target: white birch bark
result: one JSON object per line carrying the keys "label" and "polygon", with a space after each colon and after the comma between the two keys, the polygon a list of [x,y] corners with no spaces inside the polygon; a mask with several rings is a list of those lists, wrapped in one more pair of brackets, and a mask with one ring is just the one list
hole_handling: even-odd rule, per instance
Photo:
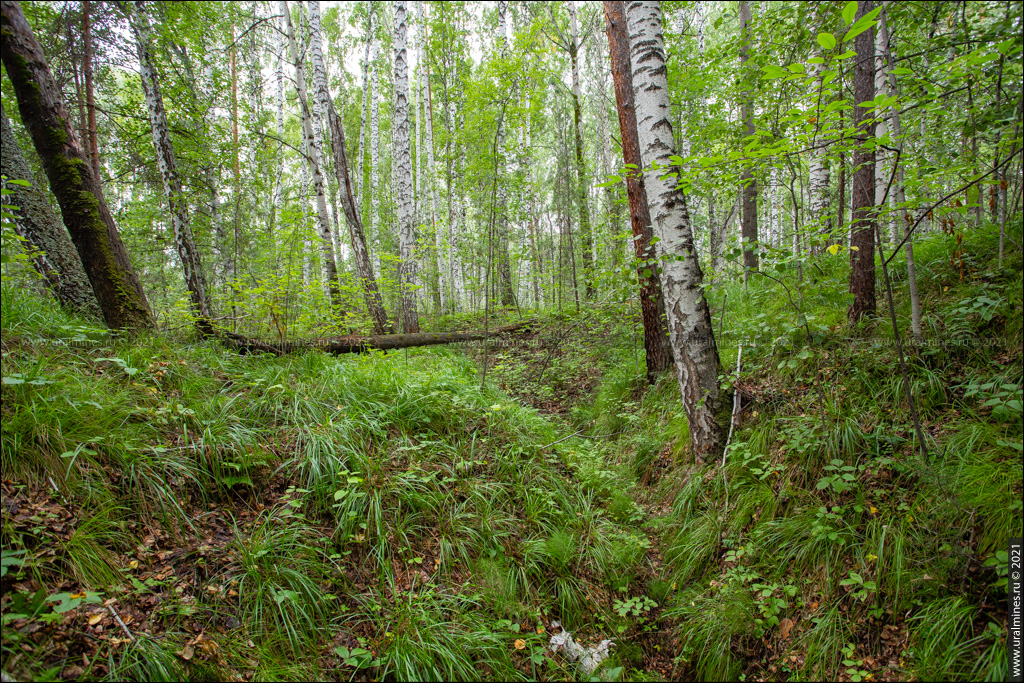
{"label": "white birch bark", "polygon": [[[906,208],[906,204],[903,163],[897,169],[894,191],[895,202],[900,206],[899,213],[904,230],[906,241],[904,248],[907,261],[908,275],[908,285],[911,303],[911,322],[912,332],[915,342],[919,343],[923,342],[923,332],[920,301],[914,256],[913,235],[909,231],[911,223]],[[886,20],[886,12],[884,8],[879,16],[877,30],[879,41],[884,47],[882,69],[887,77],[892,95],[897,93],[897,80],[890,67],[893,60]],[[892,131],[897,145],[902,150],[903,144],[899,111],[893,106],[889,111],[892,122]]]}
{"label": "white birch bark", "polygon": [[[325,64],[323,56],[323,36],[321,22],[320,4],[318,0],[309,0],[310,53],[312,65],[313,104],[312,111],[312,123],[316,144],[321,145],[320,159],[326,160],[327,156],[323,154],[321,141],[327,136],[327,110],[330,98]],[[334,211],[331,234],[332,248],[336,261],[341,258],[342,250],[337,213]],[[336,203],[331,201],[332,209]]]}
{"label": "white birch bark", "polygon": [[[370,241],[379,246],[378,204],[379,200],[380,160],[379,100],[379,71],[377,63],[379,52],[377,41],[373,40],[371,50],[371,102],[370,145],[371,167],[370,171],[368,228]],[[375,271],[380,273],[379,249],[374,249],[372,253]]]}
{"label": "white birch bark", "polygon": [[186,286],[189,292],[193,314],[198,317],[208,319],[212,314],[199,252],[194,240],[182,186],[178,172],[163,101],[150,45],[150,26],[143,2],[137,2],[134,8],[129,4],[139,60],[141,78],[148,111],[157,164],[166,198],[168,202],[175,246],[182,266]]}
{"label": "white birch bark", "polygon": [[300,199],[299,203],[300,209],[300,228],[303,240],[302,261],[302,272],[304,288],[308,290],[312,280],[311,258],[312,250],[312,243],[309,237],[307,217],[310,209],[309,194],[309,188],[310,182],[308,145],[305,137],[303,136],[302,143]]}
{"label": "white birch bark", "polygon": [[[430,70],[429,65],[425,60],[421,67],[424,79],[421,86],[425,116],[425,143],[427,155],[427,170],[425,180],[424,191],[430,202],[429,219],[435,235],[435,255],[439,278],[442,310],[447,310],[451,278],[450,267],[447,275],[441,263],[450,261],[450,257],[445,253],[451,249],[451,224],[448,231],[449,235],[448,246],[444,245],[444,234],[439,225],[439,188],[434,143],[434,127],[432,107],[432,93],[430,85]],[[427,39],[426,26],[427,14],[424,10],[422,2],[418,2],[424,41]]]}
{"label": "white birch bark", "polygon": [[[888,46],[888,39],[880,29],[875,34],[875,66],[874,77],[876,97],[890,94],[888,76],[885,67],[885,52]],[[891,163],[891,156],[885,148],[877,147],[875,152],[876,158],[875,189],[875,202],[876,211],[881,212],[886,195],[886,188],[891,174],[888,167]],[[888,212],[885,219],[888,224],[889,237],[893,245],[897,244],[900,240],[898,229],[892,212]],[[886,117],[880,117],[875,126],[875,138],[880,139],[889,135],[889,123]]]}
{"label": "white birch bark", "polygon": [[371,63],[371,48],[373,32],[373,16],[375,3],[369,1],[368,6],[367,31],[364,58],[362,62],[362,99],[360,119],[360,130],[358,143],[357,162],[355,170],[354,186],[355,200],[358,210],[362,215],[362,194],[364,178],[364,162],[366,151],[366,130],[369,102],[368,98],[369,80],[367,72]]}
{"label": "white birch bark", "polygon": [[412,208],[413,200],[411,150],[409,124],[409,84],[407,54],[407,8],[404,0],[395,0],[394,48],[395,71],[394,82],[394,112],[393,129],[395,152],[394,166],[396,211],[398,220],[399,254],[399,278],[403,332],[408,333],[420,332],[416,304],[417,272],[416,249],[416,238],[412,220]]}
{"label": "white birch bark", "polygon": [[287,0],[281,0],[280,7],[283,14],[289,42],[291,58],[295,66],[297,90],[310,173],[312,177],[316,208],[317,231],[320,238],[321,258],[321,269],[324,279],[324,284],[329,292],[332,305],[339,311],[341,304],[340,291],[334,254],[333,238],[327,205],[325,180],[322,171],[320,140],[314,130],[305,79],[305,68],[299,55]]}
{"label": "white birch bark", "polygon": [[277,171],[277,176],[275,180],[273,198],[275,210],[279,214],[281,209],[283,196],[283,162],[284,118],[284,43],[283,16],[278,22],[280,30],[276,32],[275,47],[276,121],[276,132],[278,139],[278,150],[276,163]]}
{"label": "white birch bark", "polygon": [[676,370],[696,457],[715,457],[724,445],[724,430],[718,420],[721,404],[718,376],[719,359],[708,306],[701,287],[703,275],[698,262],[686,201],[674,178],[666,178],[671,156],[675,153],[671,121],[660,2],[650,0],[627,2],[627,13],[638,130],[644,167],[655,164],[664,169],[647,173],[645,179],[661,266],[660,274],[670,336],[674,350]]}

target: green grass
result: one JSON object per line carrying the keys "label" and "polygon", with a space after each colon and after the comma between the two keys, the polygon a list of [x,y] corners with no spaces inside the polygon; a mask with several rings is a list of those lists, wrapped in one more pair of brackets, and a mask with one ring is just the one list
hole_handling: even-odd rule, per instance
{"label": "green grass", "polygon": [[[908,373],[930,456],[921,457],[887,320],[845,326],[844,264],[824,257],[801,286],[815,354],[781,288],[762,277],[749,287],[717,283],[709,295],[716,315],[728,304],[721,359],[730,372],[742,341],[745,385],[758,391],[745,407],[725,460],[694,465],[676,379],[670,373],[647,387],[632,341],[631,311],[616,305],[578,317],[543,315],[541,324],[558,333],[578,322],[580,333],[549,359],[543,383],[507,354],[492,375],[513,393],[480,384],[478,368],[463,350],[438,348],[334,357],[311,350],[282,357],[240,356],[213,343],[153,334],[119,338],[5,282],[2,307],[4,340],[0,466],[44,511],[37,529],[4,515],[2,547],[25,558],[11,576],[43,586],[45,595],[100,590],[127,605],[158,594],[151,632],[105,655],[109,679],[223,678],[245,671],[255,680],[369,676],[381,680],[569,679],[577,670],[543,651],[549,634],[537,629],[557,620],[589,642],[614,635],[621,646],[605,668],[622,666],[628,679],[649,680],[653,673],[636,669],[654,657],[675,676],[707,681],[751,677],[793,680],[832,678],[892,655],[902,664],[885,672],[901,677],[999,680],[1007,670],[998,628],[1005,594],[992,563],[1009,538],[1021,535],[1021,308],[1019,255],[998,272],[986,257],[992,235],[980,235],[973,276],[961,282],[948,270],[945,237],[930,236],[917,243],[927,336],[940,341],[994,339],[991,346],[945,343],[907,351]],[[133,551],[156,541],[192,579],[142,586],[143,568],[130,567]],[[545,417],[514,396],[550,387],[543,400],[592,380],[601,371],[596,391],[569,407],[567,420]],[[195,635],[194,624],[208,624],[221,654],[184,660],[179,653]],[[44,647],[21,656],[14,673],[25,679],[57,675]],[[613,605],[646,597],[658,605],[643,622],[619,615]],[[893,270],[901,329],[906,332],[909,314],[899,256]],[[19,623],[4,628],[4,662],[26,643]],[[338,655],[341,646],[368,649],[377,668]],[[882,652],[878,635],[888,628],[899,633],[897,652]],[[43,532],[70,509],[65,532],[53,539]],[[232,522],[213,532],[202,522],[216,510]],[[476,317],[443,320],[452,327],[472,327]],[[32,620],[54,619],[47,603]]]}

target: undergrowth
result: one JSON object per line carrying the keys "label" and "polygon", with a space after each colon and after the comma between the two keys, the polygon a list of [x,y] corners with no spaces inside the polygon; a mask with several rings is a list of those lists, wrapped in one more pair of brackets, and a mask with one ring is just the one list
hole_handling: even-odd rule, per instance
{"label": "undergrowth", "polygon": [[[991,236],[978,233],[975,267],[963,280],[947,266],[945,236],[929,237],[917,245],[927,344],[907,347],[907,373],[925,437],[926,457],[911,421],[891,328],[880,318],[852,329],[845,323],[844,264],[826,254],[787,285],[803,294],[798,312],[778,283],[756,277],[750,286],[714,283],[709,289],[728,398],[737,391],[738,424],[723,460],[695,465],[675,377],[647,386],[632,306],[613,304],[576,315],[547,314],[488,352],[489,381],[481,387],[479,346],[333,357],[314,351],[282,357],[241,356],[210,343],[156,334],[122,339],[5,283],[3,293],[2,471],[4,668],[19,678],[295,680],[325,678],[375,680],[570,679],[581,674],[547,644],[560,625],[585,642],[613,638],[612,655],[594,676],[630,679],[1002,680],[1006,670],[1005,547],[1021,530],[1021,267],[1019,254],[1000,271],[986,260]],[[908,328],[903,265],[893,263],[900,330]],[[466,314],[443,325],[475,328],[478,319]],[[733,371],[742,344],[742,371]]]}

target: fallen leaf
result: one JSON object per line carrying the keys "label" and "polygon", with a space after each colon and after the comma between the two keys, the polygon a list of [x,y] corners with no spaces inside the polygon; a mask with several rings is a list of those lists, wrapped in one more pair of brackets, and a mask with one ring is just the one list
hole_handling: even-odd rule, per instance
{"label": "fallen leaf", "polygon": [[785,618],[780,621],[779,627],[781,638],[784,640],[788,639],[791,631],[795,623],[790,618]]}
{"label": "fallen leaf", "polygon": [[89,626],[94,626],[102,620],[103,615],[98,613],[92,615],[88,620]]}
{"label": "fallen leaf", "polygon": [[137,560],[134,560],[129,563],[129,567],[132,569],[137,569],[139,564]]}
{"label": "fallen leaf", "polygon": [[525,641],[521,639],[518,639],[514,641],[514,645],[515,649],[520,650],[525,649],[526,645]]}
{"label": "fallen leaf", "polygon": [[182,658],[187,661],[191,659],[194,655],[194,649],[192,645],[186,645],[179,654]]}

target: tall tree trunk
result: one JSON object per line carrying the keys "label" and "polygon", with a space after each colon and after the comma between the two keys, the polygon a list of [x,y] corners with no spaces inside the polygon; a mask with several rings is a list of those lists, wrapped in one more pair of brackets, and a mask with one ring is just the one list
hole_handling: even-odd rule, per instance
{"label": "tall tree trunk", "polygon": [[148,110],[158,169],[169,208],[175,247],[182,266],[185,283],[190,295],[193,315],[201,319],[211,318],[210,302],[200,256],[194,240],[185,197],[177,168],[176,160],[150,42],[150,23],[142,0],[138,0],[131,15],[131,23],[136,39],[136,45],[139,58],[141,79]]}
{"label": "tall tree trunk", "polygon": [[101,313],[79,256],[66,229],[53,212],[43,189],[36,186],[32,173],[14,134],[10,123],[0,103],[0,172],[10,180],[20,180],[33,183],[29,186],[12,184],[7,188],[12,190],[11,203],[18,208],[14,223],[17,233],[31,244],[33,264],[61,306],[91,317],[100,317]]}
{"label": "tall tree trunk", "polygon": [[[894,161],[891,155],[884,147],[876,146],[875,157],[876,170],[874,203],[878,212],[882,212],[886,201],[893,204],[893,196],[891,189],[887,198],[886,191],[890,175],[889,168]],[[885,55],[888,45],[887,34],[880,28],[875,31],[874,60],[874,97],[888,96],[890,85],[885,66]],[[882,230],[882,234],[887,234],[891,244],[895,246],[901,240],[894,212],[882,213],[887,224],[888,230]],[[890,126],[888,117],[878,116],[874,129],[875,138],[881,141],[889,137]],[[891,142],[884,143],[887,147],[891,146]],[[877,213],[875,221],[880,220]]]}
{"label": "tall tree trunk", "polygon": [[362,188],[364,180],[364,162],[366,151],[366,131],[369,102],[368,98],[369,80],[367,72],[370,67],[371,53],[371,45],[373,41],[373,15],[375,2],[368,2],[367,31],[366,35],[365,54],[362,63],[362,98],[357,158],[358,162],[355,169],[354,190],[355,201],[360,213],[362,208]]}
{"label": "tall tree trunk", "polygon": [[[507,125],[504,118],[498,120],[497,143],[496,148],[500,163],[496,166],[499,179],[497,183],[497,243],[495,247],[498,273],[497,282],[501,304],[507,307],[515,305],[514,293],[512,284],[509,248],[509,227],[505,156],[506,152]],[[499,58],[504,65],[507,52],[507,0],[498,0],[498,32]]]}
{"label": "tall tree trunk", "polygon": [[[867,138],[872,134],[868,128],[874,117],[873,111],[864,107],[854,106],[854,125],[857,130],[858,144],[853,156],[854,167],[852,197],[850,252],[851,269],[849,287],[854,299],[847,312],[850,321],[856,322],[866,315],[874,315],[876,308],[874,245],[875,239],[875,152]],[[855,37],[855,47],[857,54],[854,76],[854,96],[855,104],[871,101],[875,98],[874,67],[874,31],[869,29]],[[873,0],[860,0],[856,17],[860,18],[873,9]]]}
{"label": "tall tree trunk", "polygon": [[[698,458],[718,455],[724,446],[725,432],[719,418],[722,405],[718,380],[719,360],[709,309],[703,294],[703,275],[698,262],[685,196],[676,186],[676,181],[657,170],[646,176],[655,234],[660,238],[657,247],[661,263],[661,279],[669,330],[674,352],[677,375],[688,420],[695,454]],[[655,165],[661,169],[671,168],[670,158],[675,152],[672,131],[660,2],[641,0],[628,3],[628,21],[638,133],[645,166]]]}
{"label": "tall tree trunk", "polygon": [[350,178],[349,166],[345,150],[345,140],[343,123],[332,102],[328,99],[327,108],[328,119],[334,158],[334,165],[349,233],[356,268],[364,293],[368,311],[374,323],[374,334],[385,334],[391,331],[370,258],[359,212],[355,200],[354,188]]}
{"label": "tall tree trunk", "polygon": [[284,16],[289,41],[291,58],[295,65],[296,75],[296,85],[301,113],[304,136],[306,140],[308,159],[313,182],[317,213],[317,223],[320,242],[323,275],[336,314],[342,311],[340,290],[336,264],[334,256],[332,234],[328,213],[325,183],[322,171],[321,152],[319,137],[314,129],[306,89],[304,65],[299,56],[287,0],[281,0],[280,7]]}
{"label": "tall tree trunk", "polygon": [[394,39],[395,70],[394,121],[393,126],[396,156],[394,162],[396,177],[395,193],[400,254],[399,263],[399,279],[401,306],[402,331],[406,333],[419,333],[419,323],[416,305],[417,271],[416,239],[412,219],[412,204],[413,200],[411,146],[409,126],[409,84],[406,39],[407,33],[407,11],[405,0],[396,0],[394,4],[395,14]]}
{"label": "tall tree trunk", "polygon": [[[281,16],[275,40],[275,54],[276,116],[276,132],[278,140],[276,159],[276,176],[274,184],[273,199],[274,213],[272,221],[280,214],[284,191],[283,165],[284,125],[284,52],[285,46],[283,24],[283,18]],[[277,240],[272,234],[273,242],[276,251]],[[273,265],[277,266],[277,261],[275,257]]]}
{"label": "tall tree trunk", "polygon": [[[899,162],[895,183],[895,201],[900,207],[900,216],[903,227],[908,274],[908,284],[911,306],[911,327],[914,340],[919,344],[923,342],[923,332],[920,301],[914,256],[913,235],[909,231],[911,223],[905,204],[904,164]],[[882,45],[883,57],[881,67],[889,82],[890,94],[897,94],[897,79],[890,66],[893,61],[886,20],[886,11],[883,9],[879,16],[877,29],[879,37],[876,43]],[[899,111],[894,107],[889,108],[893,136],[901,152],[904,145],[902,134]]]}
{"label": "tall tree trunk", "polygon": [[[664,313],[666,309],[661,285],[656,273],[658,261],[652,244],[653,232],[643,173],[638,172],[627,174],[626,185],[629,202],[635,254],[638,260],[637,277],[640,288],[641,315],[644,328],[644,341],[648,382],[653,384],[659,374],[672,367],[673,357],[671,342]],[[623,3],[606,0],[604,4],[623,154],[623,163],[641,169],[643,165],[638,134],[632,77],[629,37]]]}
{"label": "tall tree trunk", "polygon": [[[310,32],[309,49],[312,65],[313,104],[312,111],[312,127],[318,144],[322,141],[321,130],[326,136],[330,136],[327,124],[327,110],[331,100],[328,90],[326,70],[323,55],[323,35],[321,25],[320,3],[316,0],[309,0],[309,22]],[[341,248],[335,197],[337,195],[332,191],[331,205],[334,209],[333,222],[331,233],[332,251],[336,259],[341,259]],[[326,166],[327,154],[320,154]]]}
{"label": "tall tree trunk", "polygon": [[153,322],[148,303],[103,196],[101,186],[85,156],[70,121],[62,95],[18,2],[3,0],[0,4],[0,29],[4,37],[0,44],[0,56],[13,86],[22,120],[30,133],[62,212],[64,222],[74,243],[106,322],[112,328],[150,328]]}
{"label": "tall tree trunk", "polygon": [[571,65],[573,112],[574,128],[574,140],[576,159],[577,189],[577,198],[579,205],[579,220],[583,277],[585,284],[585,295],[588,300],[595,296],[593,252],[593,237],[589,211],[587,174],[583,148],[581,95],[578,63],[579,59],[578,51],[581,44],[579,33],[575,1],[569,0],[567,7],[569,12],[571,33],[569,47],[569,53]]}
{"label": "tall tree trunk", "polygon": [[535,306],[538,310],[543,307],[543,301],[540,284],[543,273],[543,269],[537,246],[537,222],[536,218],[537,210],[535,201],[536,197],[532,172],[533,165],[532,154],[532,116],[527,122],[525,129],[526,140],[525,144],[526,166],[526,188],[529,198],[529,219],[528,223],[531,260],[531,275]]}
{"label": "tall tree trunk", "polygon": [[[822,128],[822,135],[816,140],[817,146],[810,152],[808,184],[810,197],[809,201],[810,219],[817,229],[818,233],[824,237],[826,243],[831,244],[833,228],[832,223],[830,201],[830,186],[831,180],[827,149],[825,145],[826,131]],[[821,72],[821,65],[811,65],[811,72],[816,75]]]}
{"label": "tall tree trunk", "polygon": [[[759,258],[756,250],[758,239],[757,212],[757,199],[758,191],[755,177],[751,166],[747,164],[741,174],[742,208],[741,237],[745,244],[743,249],[744,285],[748,281],[750,271],[756,271],[759,266]],[[753,76],[748,67],[750,47],[752,43],[751,26],[752,18],[749,0],[742,0],[739,4],[739,15],[741,34],[741,44],[739,53],[741,76],[746,86],[742,103],[742,116],[747,136],[752,136],[755,132],[753,113]]]}
{"label": "tall tree trunk", "polygon": [[[435,239],[435,261],[438,277],[441,311],[448,310],[448,301],[451,284],[449,273],[445,275],[446,268],[441,265],[446,262],[443,237],[444,233],[438,224],[439,214],[439,201],[434,144],[434,126],[432,102],[432,92],[430,82],[430,67],[428,61],[429,57],[423,61],[421,68],[424,73],[421,90],[425,115],[425,145],[427,153],[427,167],[424,190],[429,199],[430,224],[433,230]],[[426,41],[426,17],[422,2],[418,2],[419,12],[423,29],[423,40]],[[447,231],[451,235],[451,225]],[[447,249],[451,250],[450,241]]]}
{"label": "tall tree trunk", "polygon": [[[370,148],[371,166],[370,171],[368,229],[370,240],[380,247],[379,202],[380,166],[379,99],[380,101],[379,82],[378,55],[379,47],[375,39],[371,48],[371,78],[370,105],[371,109],[370,134]],[[379,247],[376,253],[372,255],[377,272],[383,272],[379,269]]]}
{"label": "tall tree trunk", "polygon": [[97,134],[96,111],[93,76],[93,55],[91,31],[91,4],[90,0],[84,0],[82,6],[83,28],[83,72],[85,85],[87,114],[87,122],[89,138],[89,150],[94,174],[97,179],[101,179]]}

